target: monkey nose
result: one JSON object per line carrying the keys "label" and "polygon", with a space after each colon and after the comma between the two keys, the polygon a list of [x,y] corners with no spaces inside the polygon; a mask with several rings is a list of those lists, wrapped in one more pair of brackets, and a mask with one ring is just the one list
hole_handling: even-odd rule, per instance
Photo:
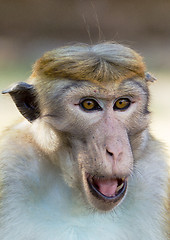
{"label": "monkey nose", "polygon": [[111,156],[115,155],[114,154],[106,149],[106,153]]}
{"label": "monkey nose", "polygon": [[120,161],[123,153],[121,152],[123,151],[116,151],[112,152],[114,151],[108,151],[110,150],[106,149],[106,155],[110,157],[109,158],[111,157],[113,161]]}

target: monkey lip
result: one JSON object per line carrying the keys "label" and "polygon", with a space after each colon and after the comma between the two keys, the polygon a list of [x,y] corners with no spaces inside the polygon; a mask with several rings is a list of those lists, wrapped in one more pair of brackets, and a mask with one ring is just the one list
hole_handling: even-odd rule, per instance
{"label": "monkey lip", "polygon": [[108,179],[101,177],[93,177],[89,175],[88,174],[87,180],[90,190],[94,196],[100,199],[117,203],[118,202],[122,199],[126,192],[127,188],[127,178],[114,178]]}

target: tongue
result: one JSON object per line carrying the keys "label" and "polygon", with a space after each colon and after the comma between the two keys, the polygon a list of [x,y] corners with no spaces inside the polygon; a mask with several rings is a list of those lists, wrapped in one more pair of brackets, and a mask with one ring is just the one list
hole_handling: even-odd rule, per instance
{"label": "tongue", "polygon": [[104,195],[108,197],[112,197],[116,195],[116,190],[118,185],[118,181],[116,179],[112,180],[100,180],[102,179],[98,180],[97,179],[95,180],[94,181],[94,182],[98,190],[99,191]]}

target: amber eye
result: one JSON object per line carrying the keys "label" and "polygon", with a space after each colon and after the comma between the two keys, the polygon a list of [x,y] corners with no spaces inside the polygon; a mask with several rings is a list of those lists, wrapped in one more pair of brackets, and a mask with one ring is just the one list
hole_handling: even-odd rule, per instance
{"label": "amber eye", "polygon": [[118,99],[115,103],[113,108],[115,109],[113,110],[125,110],[129,107],[131,103],[129,99],[127,98],[122,98]]}
{"label": "amber eye", "polygon": [[92,99],[86,99],[80,103],[80,106],[84,109],[89,111],[94,110],[102,110],[98,103],[94,100]]}

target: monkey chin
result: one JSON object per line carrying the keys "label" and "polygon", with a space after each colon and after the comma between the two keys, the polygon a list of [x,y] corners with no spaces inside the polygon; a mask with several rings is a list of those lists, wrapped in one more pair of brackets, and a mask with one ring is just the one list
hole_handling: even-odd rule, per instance
{"label": "monkey chin", "polygon": [[83,181],[85,185],[85,192],[88,202],[96,209],[102,211],[109,211],[111,210],[121,203],[125,196],[127,191],[127,187],[128,183],[127,178],[109,178],[97,176],[96,175],[94,176],[90,174],[85,174],[84,177]]}

